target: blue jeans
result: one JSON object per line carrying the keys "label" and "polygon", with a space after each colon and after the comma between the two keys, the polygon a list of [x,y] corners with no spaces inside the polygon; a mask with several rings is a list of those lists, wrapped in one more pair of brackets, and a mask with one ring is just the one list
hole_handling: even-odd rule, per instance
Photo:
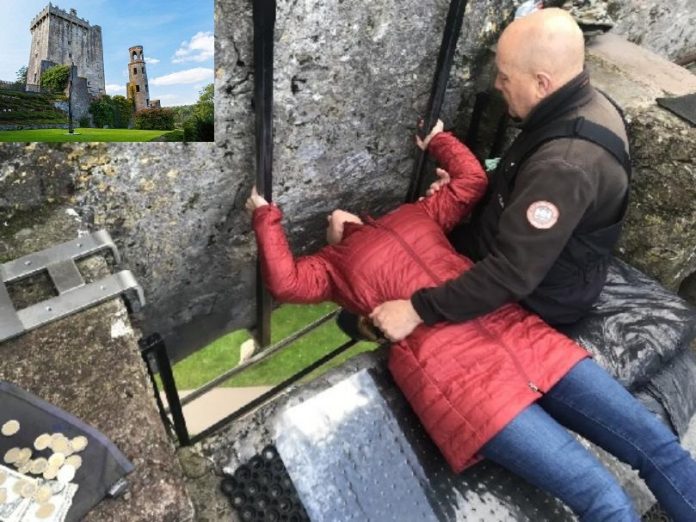
{"label": "blue jeans", "polygon": [[614,476],[563,427],[570,429],[603,448],[638,471],[663,508],[675,522],[696,522],[696,461],[681,447],[677,438],[657,417],[646,409],[622,386],[591,359],[585,359],[579,363],[536,403],[525,409],[483,447],[481,454],[524,478],[529,482],[561,499],[584,521],[640,521],[639,515]]}

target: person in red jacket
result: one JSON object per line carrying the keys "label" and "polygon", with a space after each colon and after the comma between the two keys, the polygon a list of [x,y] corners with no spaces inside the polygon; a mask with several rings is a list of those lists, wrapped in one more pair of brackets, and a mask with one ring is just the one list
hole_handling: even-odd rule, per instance
{"label": "person in red jacket", "polygon": [[[452,469],[457,473],[484,457],[491,458],[565,501],[572,509],[586,520],[639,520],[630,500],[611,474],[536,403],[545,402],[561,418],[577,414],[557,407],[555,401],[576,395],[575,381],[586,381],[588,371],[594,381],[610,382],[598,389],[612,398],[602,397],[619,427],[635,424],[637,431],[651,434],[641,448],[649,458],[640,464],[645,474],[657,477],[650,485],[660,500],[672,505],[671,514],[690,513],[696,516],[696,493],[685,500],[690,478],[696,485],[696,462],[690,459],[671,433],[589,358],[588,352],[516,303],[509,303],[483,316],[461,323],[420,324],[410,335],[390,347],[389,368],[395,380]],[[451,134],[443,132],[439,121],[433,138],[425,145],[443,168],[438,174],[452,178],[435,195],[402,206],[378,219],[362,218],[337,209],[328,217],[327,246],[315,254],[294,259],[282,227],[281,209],[260,197],[254,189],[247,203],[257,240],[263,277],[272,296],[280,302],[315,303],[330,300],[357,314],[368,315],[380,302],[406,298],[419,289],[437,286],[474,266],[471,260],[455,252],[445,234],[467,215],[486,189],[487,177],[473,154]],[[515,464],[504,459],[509,438],[518,435],[520,423],[538,423],[538,446],[529,446]],[[683,465],[659,464],[660,459],[650,447],[655,440]],[[680,485],[674,502],[672,492],[665,493],[671,483]],[[583,487],[580,495],[571,490],[569,484]],[[588,430],[579,429],[584,435],[596,440]],[[580,395],[592,392],[582,387]]]}

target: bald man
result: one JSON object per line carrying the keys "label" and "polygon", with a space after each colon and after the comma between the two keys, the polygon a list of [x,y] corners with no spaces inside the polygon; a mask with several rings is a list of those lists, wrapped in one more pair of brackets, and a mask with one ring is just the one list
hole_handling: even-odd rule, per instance
{"label": "bald man", "polygon": [[[495,87],[500,90],[521,131],[491,177],[488,193],[479,204],[470,222],[458,228],[451,238],[457,250],[477,262],[472,269],[440,286],[417,291],[409,300],[391,301],[378,306],[371,315],[373,322],[392,340],[404,339],[421,321],[430,325],[441,321],[460,322],[488,313],[511,301],[519,302],[552,324],[574,323],[591,308],[605,283],[609,255],[618,238],[626,207],[630,172],[626,131],[621,115],[611,102],[591,86],[588,74],[584,69],[584,42],[582,32],[568,13],[560,9],[551,8],[541,10],[511,23],[502,33],[497,46]],[[441,181],[430,188],[437,189]]]}

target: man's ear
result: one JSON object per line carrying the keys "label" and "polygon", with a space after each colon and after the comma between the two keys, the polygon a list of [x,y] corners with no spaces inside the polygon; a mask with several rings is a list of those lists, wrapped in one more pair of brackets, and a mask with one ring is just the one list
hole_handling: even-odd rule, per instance
{"label": "man's ear", "polygon": [[552,85],[552,81],[551,76],[544,72],[539,72],[535,75],[537,91],[541,98],[545,98],[551,93]]}

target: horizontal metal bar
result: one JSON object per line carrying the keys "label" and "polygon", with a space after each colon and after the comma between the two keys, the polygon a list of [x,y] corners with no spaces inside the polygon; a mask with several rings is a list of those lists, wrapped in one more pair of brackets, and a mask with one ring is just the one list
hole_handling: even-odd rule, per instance
{"label": "horizontal metal bar", "polygon": [[[339,310],[339,308],[323,316],[275,344],[260,352],[244,363],[230,369],[219,376],[204,384],[181,399],[182,406],[191,402],[247,368],[264,360],[306,334],[337,315]],[[169,408],[165,409],[169,414]]]}
{"label": "horizontal metal bar", "polygon": [[0,265],[0,276],[5,283],[16,281],[31,276],[44,270],[51,265],[63,261],[80,259],[96,253],[102,250],[109,249],[114,257],[116,263],[120,263],[120,256],[114,242],[106,230],[99,230],[89,235],[57,245],[42,251],[30,254]]}
{"label": "horizontal metal bar", "polygon": [[278,394],[289,386],[345,351],[357,343],[357,340],[351,339],[305,368],[245,405],[226,417],[222,419],[203,431],[191,437],[190,443],[194,445],[260,405]]}
{"label": "horizontal metal bar", "polygon": [[59,294],[61,294],[85,285],[85,282],[74,261],[72,260],[66,260],[48,266],[48,273],[52,280]]}
{"label": "horizontal metal bar", "polygon": [[12,338],[17,336],[24,332],[24,327],[18,316],[8,291],[4,283],[0,280],[0,341]]}
{"label": "horizontal metal bar", "polygon": [[110,275],[102,279],[64,293],[56,297],[41,302],[18,311],[17,315],[27,331],[52,321],[62,318],[100,303],[128,291],[135,291],[142,306],[145,302],[143,290],[128,269],[114,274]]}

